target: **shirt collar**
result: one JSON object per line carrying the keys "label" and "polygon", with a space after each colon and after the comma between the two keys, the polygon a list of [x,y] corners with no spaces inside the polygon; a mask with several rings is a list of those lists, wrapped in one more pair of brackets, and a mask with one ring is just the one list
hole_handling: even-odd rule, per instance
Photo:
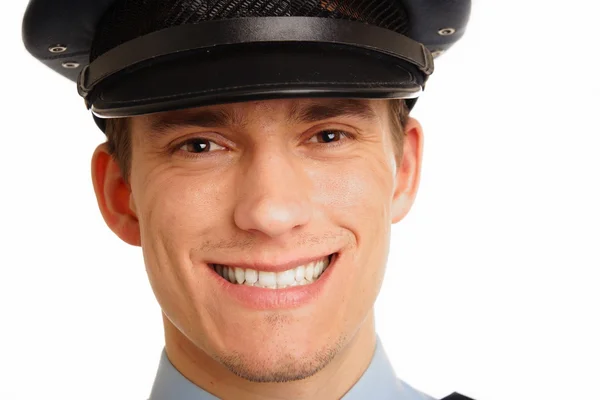
{"label": "shirt collar", "polygon": [[[379,337],[377,337],[375,352],[371,362],[368,368],[359,380],[341,400],[362,400],[370,398],[381,400],[433,400],[432,398],[419,392],[397,378],[390,362],[384,350]],[[169,399],[188,400],[220,400],[216,396],[212,395],[194,384],[186,378],[172,365],[167,356],[165,349],[163,348],[157,373],[149,400],[165,400]]]}

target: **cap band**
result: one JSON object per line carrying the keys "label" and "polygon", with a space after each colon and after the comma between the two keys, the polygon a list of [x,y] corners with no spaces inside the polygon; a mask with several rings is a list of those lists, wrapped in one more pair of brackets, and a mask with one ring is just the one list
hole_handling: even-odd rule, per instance
{"label": "cap band", "polygon": [[432,54],[425,46],[401,34],[382,28],[365,24],[360,22],[310,17],[256,17],[248,18],[208,21],[198,24],[181,25],[151,33],[129,41],[111,50],[100,56],[80,73],[78,81],[78,93],[86,99],[86,106],[91,107],[86,98],[96,85],[108,77],[135,65],[164,56],[178,53],[224,45],[252,43],[311,42],[345,45],[377,51],[408,62],[416,66],[424,73],[426,78],[433,73],[434,66]]}

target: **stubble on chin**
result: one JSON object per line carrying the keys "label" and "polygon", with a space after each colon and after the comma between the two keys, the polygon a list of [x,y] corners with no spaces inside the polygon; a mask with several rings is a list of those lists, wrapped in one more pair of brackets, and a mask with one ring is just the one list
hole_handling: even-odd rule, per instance
{"label": "stubble on chin", "polygon": [[[260,360],[254,359],[246,354],[234,353],[224,356],[216,356],[217,360],[235,375],[251,382],[258,383],[284,383],[306,379],[316,374],[330,364],[344,346],[345,341],[341,336],[335,343],[331,343],[307,356],[302,358],[297,357],[293,351],[290,351],[290,344],[282,345],[280,351],[275,351],[266,358],[260,356]],[[256,349],[257,355],[260,350]]]}

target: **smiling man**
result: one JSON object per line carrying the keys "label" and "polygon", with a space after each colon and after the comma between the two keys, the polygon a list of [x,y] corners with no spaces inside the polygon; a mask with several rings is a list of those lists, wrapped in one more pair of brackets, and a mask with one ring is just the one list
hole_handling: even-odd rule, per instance
{"label": "smiling man", "polygon": [[[271,398],[340,399],[364,373],[372,359],[376,341],[372,307],[381,286],[388,249],[391,223],[399,221],[411,206],[418,180],[422,134],[415,119],[406,123],[405,134],[398,130],[389,101],[325,100],[270,100],[163,113],[109,124],[108,137],[131,135],[131,166],[128,183],[122,178],[121,169],[111,156],[110,145],[100,145],[93,159],[94,182],[102,213],[111,229],[129,244],[142,246],[150,281],[164,313],[167,358],[188,380],[223,399]],[[160,385],[155,388],[159,398],[169,397]],[[403,149],[403,155],[394,153],[396,146]]]}
{"label": "smiling man", "polygon": [[[32,0],[25,16],[24,37],[28,49],[40,60],[78,83],[78,90],[109,140],[98,147],[92,158],[93,182],[100,209],[108,226],[125,242],[142,248],[149,281],[163,312],[165,344],[150,400],[253,399],[341,399],[416,400],[433,399],[397,379],[376,333],[373,307],[383,281],[389,248],[391,225],[402,220],[414,201],[419,180],[423,139],[421,125],[408,115],[433,69],[432,51],[445,51],[463,34],[469,11],[469,2],[367,1],[196,0],[164,1],[151,0],[61,1],[64,12],[50,19],[45,12],[57,1]],[[441,26],[431,31],[430,23],[410,28],[410,20],[437,20]]]}

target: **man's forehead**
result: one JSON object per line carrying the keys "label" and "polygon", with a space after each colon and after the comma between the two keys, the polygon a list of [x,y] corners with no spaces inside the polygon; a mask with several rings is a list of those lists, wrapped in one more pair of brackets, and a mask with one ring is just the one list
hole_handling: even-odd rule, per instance
{"label": "man's forehead", "polygon": [[372,121],[378,120],[380,111],[384,105],[384,101],[357,99],[313,99],[281,99],[227,104],[201,107],[157,113],[141,117],[135,117],[149,130],[158,132],[178,126],[185,125],[200,125],[209,127],[226,126],[245,126],[255,115],[269,116],[275,119],[284,118],[286,123],[295,124],[310,123],[337,117],[352,117]]}
{"label": "man's forehead", "polygon": [[369,113],[374,115],[380,101],[375,100],[361,99],[327,98],[322,99],[316,98],[309,98],[307,99],[278,99],[233,103],[191,108],[180,110],[157,113],[149,115],[149,119],[159,119],[169,116],[188,115],[208,110],[223,113],[235,113],[242,114],[257,111],[267,110],[283,112],[291,117],[298,117],[301,113],[313,108],[327,108],[338,109],[359,114]]}

